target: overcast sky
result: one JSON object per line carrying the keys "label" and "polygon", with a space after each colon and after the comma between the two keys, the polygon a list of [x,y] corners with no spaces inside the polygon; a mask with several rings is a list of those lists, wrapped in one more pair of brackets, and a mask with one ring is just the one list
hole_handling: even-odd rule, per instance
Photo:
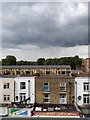
{"label": "overcast sky", "polygon": [[41,57],[48,58],[60,57],[65,56],[72,56],[79,55],[79,56],[84,58],[88,57],[88,3],[82,2],[67,2],[69,3],[61,2],[48,2],[44,3],[38,2],[15,2],[13,3],[9,2],[4,2],[2,5],[2,58],[6,57],[6,55],[15,55],[18,61],[19,60],[23,59],[24,60],[35,60]]}

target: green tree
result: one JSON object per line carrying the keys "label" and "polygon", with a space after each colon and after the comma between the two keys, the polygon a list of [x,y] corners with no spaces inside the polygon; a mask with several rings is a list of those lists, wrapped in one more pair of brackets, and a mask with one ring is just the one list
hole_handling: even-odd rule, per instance
{"label": "green tree", "polygon": [[37,61],[37,65],[44,65],[45,63],[45,59],[43,58],[39,58]]}
{"label": "green tree", "polygon": [[8,55],[8,57],[7,55],[5,59],[2,59],[2,65],[16,65],[16,57],[14,56]]}
{"label": "green tree", "polygon": [[22,60],[18,61],[17,60],[17,65],[24,65],[24,61]]}
{"label": "green tree", "polygon": [[45,64],[46,65],[52,65],[52,58],[48,58],[50,59],[46,59]]}
{"label": "green tree", "polygon": [[77,54],[75,57],[74,55],[74,60],[76,68],[76,69],[80,69],[81,68],[82,58],[81,60]]}
{"label": "green tree", "polygon": [[57,58],[53,58],[51,64],[54,65],[58,65],[59,61],[59,59]]}

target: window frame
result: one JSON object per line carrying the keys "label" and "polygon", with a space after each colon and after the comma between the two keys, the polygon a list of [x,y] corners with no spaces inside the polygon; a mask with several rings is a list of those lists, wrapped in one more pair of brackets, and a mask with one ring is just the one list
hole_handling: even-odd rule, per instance
{"label": "window frame", "polygon": [[31,74],[31,70],[30,69],[26,69],[26,75],[30,75]]}
{"label": "window frame", "polygon": [[[20,93],[20,101],[24,101],[26,98],[26,93]],[[23,98],[24,98],[24,99],[23,100]]]}
{"label": "window frame", "polygon": [[3,95],[3,99],[5,103],[6,102],[8,101],[9,103],[10,99],[10,95]]}
{"label": "window frame", "polygon": [[[90,104],[90,94],[83,94],[83,100],[83,104]],[[86,102],[84,102],[85,98],[86,100]]]}
{"label": "window frame", "polygon": [[[66,91],[66,86],[66,82],[60,82],[59,88],[60,87],[60,90],[61,92]],[[65,88],[64,90],[62,89],[61,88]],[[65,85],[62,85],[60,84],[64,84]]]}
{"label": "window frame", "polygon": [[[20,82],[20,90],[25,89],[26,89],[26,82]],[[21,85],[21,83],[25,83],[25,85]],[[23,89],[23,87],[24,87],[24,88]]]}
{"label": "window frame", "polygon": [[46,69],[45,71],[46,75],[50,75],[51,74],[51,70],[50,69]]}
{"label": "window frame", "polygon": [[21,69],[17,69],[16,73],[17,75],[21,75],[22,71]]}
{"label": "window frame", "polygon": [[90,91],[90,82],[84,82],[83,85],[83,91],[86,92]]}
{"label": "window frame", "polygon": [[9,89],[10,87],[10,83],[8,82],[6,83],[4,83],[3,88],[5,89]]}
{"label": "window frame", "polygon": [[[67,104],[67,94],[63,93],[60,93],[59,102],[61,104]],[[60,102],[63,100],[65,100],[65,102]],[[64,96],[65,94],[65,97],[60,97],[63,95]]]}
{"label": "window frame", "polygon": [[[43,90],[45,91],[49,91],[50,89],[50,83],[48,82],[44,82],[43,85]],[[48,83],[48,85],[44,85],[47,83]],[[46,88],[46,89],[45,90],[45,88]],[[48,88],[48,89],[47,90],[47,88]]]}
{"label": "window frame", "polygon": [[[43,93],[43,103],[50,103],[50,93]],[[45,95],[48,95],[48,97],[45,97]],[[49,101],[44,101],[47,100]]]}

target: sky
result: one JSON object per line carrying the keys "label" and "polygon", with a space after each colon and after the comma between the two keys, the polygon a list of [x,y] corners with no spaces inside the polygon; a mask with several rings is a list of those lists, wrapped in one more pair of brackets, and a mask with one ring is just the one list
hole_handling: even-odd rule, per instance
{"label": "sky", "polygon": [[82,58],[84,58],[88,57],[88,3],[86,2],[3,2],[2,5],[2,24],[1,22],[2,28],[2,35],[1,33],[2,39],[2,56],[0,57],[4,58],[8,55],[14,55],[17,59],[18,60],[29,60],[34,61],[38,59],[39,58],[55,58],[66,56],[73,56],[78,55]]}

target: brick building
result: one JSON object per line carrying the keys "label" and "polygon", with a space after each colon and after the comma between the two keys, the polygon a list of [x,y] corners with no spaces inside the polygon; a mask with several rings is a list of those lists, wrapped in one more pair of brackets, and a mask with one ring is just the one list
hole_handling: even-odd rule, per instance
{"label": "brick building", "polygon": [[48,74],[53,75],[66,75],[70,76],[71,74],[71,69],[70,65],[53,65],[39,66],[33,65],[35,66],[31,65],[24,65],[20,66],[0,66],[0,74],[3,75],[21,75],[25,76],[34,75],[46,75]]}
{"label": "brick building", "polygon": [[36,98],[35,96],[36,100],[36,103],[39,104],[69,104],[67,105],[73,104],[74,100],[74,79],[73,77],[63,76],[39,76],[37,77],[36,78],[36,82],[35,80],[36,84],[35,82],[36,86],[36,94],[35,92]]}
{"label": "brick building", "polygon": [[82,64],[81,67],[84,72],[90,72],[90,58],[87,58],[82,60]]}

